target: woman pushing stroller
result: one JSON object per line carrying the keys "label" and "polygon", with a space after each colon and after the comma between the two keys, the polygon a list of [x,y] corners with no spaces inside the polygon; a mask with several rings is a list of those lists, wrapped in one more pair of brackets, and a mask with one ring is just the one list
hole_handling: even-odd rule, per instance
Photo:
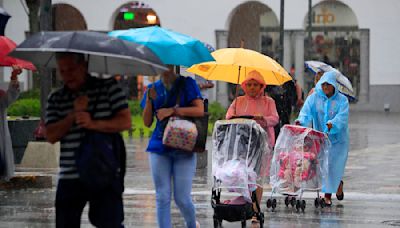
{"label": "woman pushing stroller", "polygon": [[[253,119],[267,132],[268,138],[268,143],[271,148],[275,145],[275,136],[274,127],[279,121],[279,117],[276,108],[274,100],[268,96],[264,95],[264,92],[266,85],[265,81],[262,76],[258,71],[254,70],[247,74],[245,81],[241,85],[242,88],[246,95],[237,97],[230,106],[228,110],[226,115],[226,119],[231,119],[238,116],[253,116]],[[262,196],[263,189],[258,186],[256,192],[257,200],[259,204],[261,200]],[[253,222],[257,222],[256,218],[253,218]]]}
{"label": "woman pushing stroller", "polygon": [[336,193],[337,199],[342,200],[344,196],[343,189],[343,183],[342,179],[347,159],[349,146],[349,133],[348,128],[349,106],[347,97],[339,93],[339,92],[336,80],[336,74],[333,70],[325,73],[318,82],[315,89],[315,92],[309,96],[300,112],[298,120],[295,123],[304,126],[308,126],[312,125],[314,129],[327,133],[331,144],[328,154],[328,169],[327,178],[322,183],[322,190],[325,194],[325,203],[328,207],[332,204],[331,197],[331,193]]}

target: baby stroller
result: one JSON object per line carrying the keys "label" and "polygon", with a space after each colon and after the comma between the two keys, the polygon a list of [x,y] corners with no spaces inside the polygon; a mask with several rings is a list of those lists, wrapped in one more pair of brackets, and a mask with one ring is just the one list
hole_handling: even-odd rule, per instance
{"label": "baby stroller", "polygon": [[[276,207],[276,199],[272,198],[274,193],[279,193],[286,196],[285,201],[286,206],[292,205],[292,207],[296,206],[297,212],[301,209],[304,213],[306,206],[306,201],[301,199],[304,191],[317,191],[317,197],[314,203],[315,207],[325,207],[325,201],[318,195],[321,188],[322,179],[326,176],[328,168],[328,157],[329,138],[323,133],[309,128],[292,125],[283,125],[275,147],[271,167],[271,178],[270,182],[272,187],[272,191],[271,198],[267,200],[267,208],[272,208],[273,211]],[[296,201],[296,196],[300,197]]]}
{"label": "baby stroller", "polygon": [[[241,221],[242,227],[246,227],[246,220],[250,219],[255,215],[260,222],[260,227],[263,227],[264,220],[264,216],[257,201],[255,193],[257,186],[262,186],[265,179],[269,177],[268,171],[269,167],[268,161],[272,159],[272,149],[269,147],[266,133],[256,121],[242,118],[237,119],[217,121],[214,128],[213,135],[213,144],[212,167],[213,181],[211,204],[214,210],[214,227],[222,227],[222,221],[225,220],[230,222]],[[235,192],[242,195],[233,199],[224,201],[221,200],[221,191],[223,188],[231,192]],[[254,211],[253,204],[257,207]]]}

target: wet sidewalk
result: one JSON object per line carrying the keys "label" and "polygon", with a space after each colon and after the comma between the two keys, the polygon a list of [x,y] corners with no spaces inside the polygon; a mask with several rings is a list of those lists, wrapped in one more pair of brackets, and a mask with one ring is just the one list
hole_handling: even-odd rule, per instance
{"label": "wet sidewalk", "polygon": [[[351,113],[350,124],[351,149],[344,178],[345,200],[340,202],[334,199],[332,208],[315,209],[312,202],[317,193],[306,193],[307,208],[304,213],[299,213],[290,207],[286,208],[283,202],[283,198],[278,198],[278,206],[275,212],[268,211],[265,205],[270,189],[266,185],[262,206],[266,216],[266,227],[387,227],[400,226],[400,119],[400,114],[366,113]],[[146,140],[137,140],[127,145],[128,151],[128,172],[125,180],[126,190],[124,196],[125,202],[125,221],[126,227],[156,227],[155,206],[155,196],[146,153],[144,151],[147,144]],[[54,227],[54,203],[55,187],[51,188],[41,189],[4,190],[0,191],[0,228],[7,227]],[[213,211],[210,204],[211,186],[210,169],[198,169],[193,187],[193,195],[198,219],[203,227],[213,227],[212,219]],[[174,227],[184,227],[182,219],[176,206],[172,205]],[[55,181],[54,170],[35,170],[35,172],[51,175]],[[82,227],[90,227],[86,212],[82,219]],[[224,222],[224,227],[240,227],[240,223],[230,223]],[[209,156],[209,168],[211,161]],[[229,197],[231,194],[223,194]],[[252,226],[248,222],[248,227]]]}

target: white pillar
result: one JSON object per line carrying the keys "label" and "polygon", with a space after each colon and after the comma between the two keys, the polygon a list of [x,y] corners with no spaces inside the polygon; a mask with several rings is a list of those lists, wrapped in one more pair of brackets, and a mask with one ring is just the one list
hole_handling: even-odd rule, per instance
{"label": "white pillar", "polygon": [[360,30],[360,87],[359,98],[358,96],[359,103],[368,103],[369,101],[369,87],[370,83],[369,70],[370,63],[369,65],[370,53],[369,51],[370,47],[370,36],[369,29],[364,29]]}
{"label": "white pillar", "polygon": [[[218,81],[213,89],[211,98],[212,97],[211,101],[217,101],[222,105],[227,108],[229,104],[228,87],[228,83]],[[224,31],[219,30],[215,31],[216,37],[216,48],[219,49],[228,47],[228,31]]]}
{"label": "white pillar", "polygon": [[292,44],[291,40],[292,32],[288,31],[285,31],[284,36],[284,52],[283,67],[289,72],[291,67],[292,61],[292,50],[293,52]]}
{"label": "white pillar", "polygon": [[304,53],[305,55],[304,48],[304,40],[305,36],[303,31],[297,31],[294,33],[294,37],[295,43],[294,41],[295,47],[295,76],[297,80],[297,81],[303,89],[305,85],[304,80]]}

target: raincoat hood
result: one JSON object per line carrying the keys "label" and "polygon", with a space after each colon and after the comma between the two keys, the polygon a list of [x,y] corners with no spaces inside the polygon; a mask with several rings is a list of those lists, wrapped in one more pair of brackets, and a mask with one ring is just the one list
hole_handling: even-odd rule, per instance
{"label": "raincoat hood", "polygon": [[248,94],[246,85],[248,81],[253,80],[254,80],[261,84],[262,86],[259,93],[256,97],[259,97],[263,95],[264,93],[265,87],[266,89],[266,84],[264,79],[261,74],[257,71],[253,70],[247,74],[246,79],[242,82],[241,86],[244,92],[246,93],[246,96],[251,97],[247,95]]}
{"label": "raincoat hood", "polygon": [[331,96],[334,97],[339,93],[339,91],[336,78],[336,72],[332,71],[327,71],[329,72],[325,72],[318,82],[316,86],[316,90],[319,95],[326,96],[324,92],[323,93],[322,85],[323,83],[327,83],[331,85],[335,88],[334,94]]}

